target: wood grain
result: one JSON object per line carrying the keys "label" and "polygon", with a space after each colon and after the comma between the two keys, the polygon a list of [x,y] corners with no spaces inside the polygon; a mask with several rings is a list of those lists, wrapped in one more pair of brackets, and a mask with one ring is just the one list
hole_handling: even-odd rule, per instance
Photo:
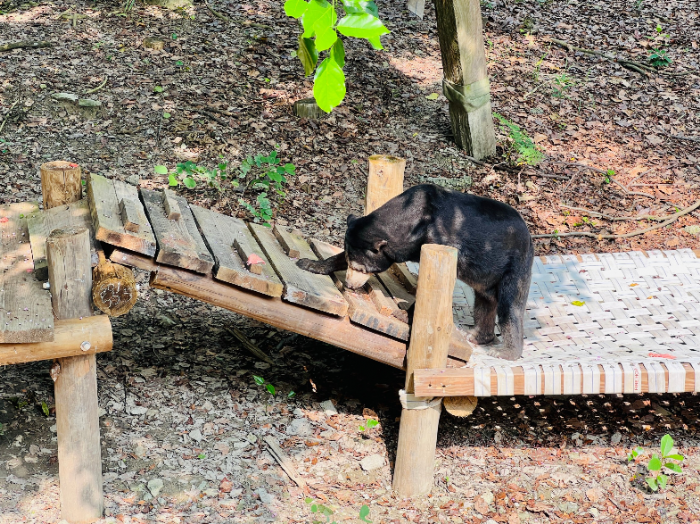
{"label": "wood grain", "polygon": [[157,262],[187,269],[200,273],[207,274],[213,269],[214,261],[205,244],[197,228],[196,223],[191,211],[184,198],[177,195],[172,198],[177,202],[181,212],[181,218],[177,220],[169,220],[163,205],[163,195],[159,192],[143,189],[141,193],[148,216],[156,237],[158,245]]}
{"label": "wood grain", "polygon": [[48,279],[48,268],[46,256],[46,241],[52,230],[70,227],[81,227],[89,229],[90,251],[91,266],[96,266],[98,259],[96,248],[96,241],[89,208],[88,201],[82,199],[72,203],[34,212],[26,216],[35,270],[37,279],[44,281]]}
{"label": "wood grain", "polygon": [[[263,250],[259,246],[246,224],[242,220],[232,217],[223,215],[199,206],[190,206],[202,234],[205,242],[215,259],[214,274],[216,279],[269,296],[278,297],[282,295],[284,288]],[[242,258],[234,247],[234,242],[241,246],[250,246],[245,248],[256,254],[266,262],[261,268],[261,274],[255,274],[248,270],[245,263],[248,257]]]}
{"label": "wood grain", "polygon": [[46,342],[54,339],[54,318],[51,306],[50,293],[43,289],[35,274],[26,217],[38,212],[38,204],[33,202],[4,205],[0,206],[0,343],[17,343]]}
{"label": "wood grain", "polygon": [[46,342],[24,343],[19,344],[9,343],[0,344],[0,365],[16,364],[30,362],[105,352],[111,350],[113,346],[112,331],[109,319],[105,314],[78,319],[56,320],[54,324],[54,337],[52,341]]}
{"label": "wood grain", "polygon": [[[272,231],[264,226],[250,223],[249,227],[285,287],[283,298],[289,302],[334,315],[343,316],[347,314],[348,304],[338,290],[329,276],[313,274],[298,268],[283,250]],[[307,242],[302,237],[290,234],[296,248],[303,258],[317,259]]]}
{"label": "wood grain", "polygon": [[163,203],[165,214],[168,220],[179,220],[182,214],[178,200],[176,198],[177,195],[171,190],[165,188],[162,193]]}
{"label": "wood grain", "polygon": [[57,319],[62,319],[86,317],[92,315],[92,270],[90,262],[90,255],[89,232],[87,228],[73,228],[55,229],[49,236],[46,243],[49,278],[51,284],[52,308]]}
{"label": "wood grain", "polygon": [[55,161],[42,164],[40,168],[43,202],[44,209],[50,209],[54,207],[71,203],[82,199],[81,170],[78,164],[61,161]]}
{"label": "wood grain", "polygon": [[[156,255],[156,243],[153,231],[139,200],[138,191],[135,187],[118,180],[109,180],[99,175],[89,174],[87,184],[87,191],[95,238],[112,246],[116,246],[150,256]],[[136,212],[140,228],[138,232],[126,230],[122,221],[119,204],[122,200],[128,200],[134,203],[137,208]]]}
{"label": "wood grain", "polygon": [[138,212],[138,205],[131,200],[125,199],[121,199],[119,203],[120,214],[123,225],[126,231],[137,233],[140,229],[139,213]]}
{"label": "wood grain", "polygon": [[369,157],[369,172],[364,213],[366,215],[371,213],[383,205],[390,200],[403,192],[404,172],[406,163],[405,159],[387,155],[374,155]]}

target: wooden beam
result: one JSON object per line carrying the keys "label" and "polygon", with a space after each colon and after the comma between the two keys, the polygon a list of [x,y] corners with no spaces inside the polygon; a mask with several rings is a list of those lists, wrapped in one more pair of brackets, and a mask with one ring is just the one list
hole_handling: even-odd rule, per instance
{"label": "wooden beam", "polygon": [[477,160],[494,155],[496,151],[495,133],[492,116],[484,45],[480,0],[435,0],[436,14],[444,77],[443,91],[449,102],[451,122],[456,144]]}
{"label": "wooden beam", "polygon": [[[420,268],[415,309],[407,358],[406,385],[407,394],[414,394],[414,370],[424,368],[444,368],[447,364],[448,350],[453,329],[452,297],[456,278],[458,251],[452,247],[426,244],[421,247]],[[393,487],[399,497],[414,497],[428,495],[432,489],[438,427],[442,406],[442,402],[420,409],[402,408],[393,483]]]}
{"label": "wooden beam", "polygon": [[14,344],[0,344],[0,366],[60,358],[87,355],[110,351],[113,346],[112,330],[109,318],[105,314],[78,319],[56,320],[54,324],[54,339],[49,342],[45,342]]}
{"label": "wooden beam", "polygon": [[[448,369],[417,369],[414,374],[415,380],[416,394],[422,396],[446,397],[453,396],[471,396],[475,395],[474,380],[474,368],[452,368]],[[513,365],[512,370],[514,378],[514,395],[525,395],[525,375],[522,367]],[[685,381],[684,388],[689,393],[695,390],[695,373],[693,368],[690,364],[684,363],[685,372]],[[640,367],[641,375],[641,392],[649,392],[648,372],[642,363]],[[490,390],[492,395],[497,395],[498,387],[498,381],[496,373],[491,374]],[[600,385],[601,393],[605,391],[605,376],[603,368],[599,365],[600,373]],[[665,389],[668,389],[669,372],[665,367]],[[544,380],[543,380],[538,394],[544,395]],[[561,381],[561,391],[564,387],[564,378],[562,374]],[[583,379],[581,376],[581,389]]]}
{"label": "wooden beam", "polygon": [[370,214],[390,200],[403,192],[404,172],[406,163],[405,159],[387,155],[373,155],[369,157],[369,172],[366,195],[364,215]]}

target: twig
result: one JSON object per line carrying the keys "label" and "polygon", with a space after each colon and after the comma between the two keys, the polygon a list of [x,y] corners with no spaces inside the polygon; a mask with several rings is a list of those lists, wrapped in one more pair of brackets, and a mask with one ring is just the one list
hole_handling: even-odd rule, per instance
{"label": "twig", "polygon": [[281,448],[276,440],[271,436],[265,436],[264,440],[268,447],[268,450],[273,457],[280,465],[285,472],[300,488],[305,489],[307,485],[303,478],[301,478],[291,461]]}
{"label": "twig", "polygon": [[648,215],[644,215],[628,217],[616,217],[595,211],[577,207],[568,206],[563,204],[559,204],[560,207],[584,212],[590,215],[605,219],[611,221],[627,221],[648,220],[663,221],[675,216],[675,214],[663,216]]}
{"label": "twig", "polygon": [[1,125],[0,126],[0,133],[2,132],[3,128],[11,113],[14,108],[18,103],[20,99],[18,98],[12,105],[6,115]]}
{"label": "twig", "polygon": [[84,92],[83,94],[86,95],[94,93],[100,90],[101,89],[107,84],[108,78],[106,77],[104,81],[97,87],[95,88]]}
{"label": "twig", "polygon": [[669,133],[663,132],[659,133],[669,137],[680,140],[684,140],[696,142],[700,142],[700,137],[687,136],[683,135],[673,135]]}
{"label": "twig", "polygon": [[533,239],[542,238],[557,238],[581,236],[595,238],[599,240],[606,239],[617,239],[628,238],[646,233],[666,226],[676,221],[680,217],[690,213],[700,207],[700,199],[691,206],[675,214],[669,219],[663,222],[647,228],[624,234],[599,234],[588,232],[576,232],[539,235],[532,235]]}
{"label": "twig", "polygon": [[631,191],[627,189],[624,185],[617,181],[613,176],[609,175],[608,176],[609,180],[619,186],[626,194],[631,195],[641,196],[651,198],[656,198],[655,196],[647,193]]}
{"label": "twig", "polygon": [[619,59],[613,56],[608,55],[600,51],[583,48],[572,45],[564,41],[553,38],[551,38],[551,42],[566,49],[570,52],[573,50],[601,57],[609,61],[615,62],[628,69],[630,69],[641,74],[646,77],[649,74],[641,68],[648,67],[643,64],[627,60]]}
{"label": "twig", "polygon": [[210,111],[205,109],[195,109],[193,108],[189,110],[192,112],[197,112],[201,113],[205,115],[216,122],[225,127],[229,127],[228,122],[226,122],[222,119],[217,116]]}
{"label": "twig", "polygon": [[275,365],[275,362],[268,356],[259,348],[248,339],[241,331],[236,328],[232,328],[226,327],[225,329],[230,333],[251,353],[258,358],[271,365]]}
{"label": "twig", "polygon": [[216,17],[225,22],[230,23],[231,19],[226,16],[216,11],[212,8],[207,0],[205,0],[205,4],[209,11]]}
{"label": "twig", "polygon": [[0,52],[3,52],[15,49],[22,48],[28,48],[32,49],[48,47],[54,46],[51,42],[45,41],[32,42],[28,41],[20,41],[22,42],[17,42],[5,44],[0,46]]}

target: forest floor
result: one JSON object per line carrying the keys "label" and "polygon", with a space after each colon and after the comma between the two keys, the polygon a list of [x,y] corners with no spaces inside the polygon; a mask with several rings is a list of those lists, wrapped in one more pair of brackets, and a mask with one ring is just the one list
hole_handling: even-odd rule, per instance
{"label": "forest floor", "polygon": [[[168,181],[153,168],[189,160],[210,168],[225,160],[234,174],[244,158],[278,149],[282,161],[296,164],[286,197],[275,202],[276,221],[339,244],[348,213],[361,213],[368,155],[387,152],[407,159],[406,187],[429,180],[505,201],[520,210],[534,234],[557,236],[536,240],[537,255],[699,247],[698,211],[649,233],[611,240],[560,236],[565,233],[626,234],[657,223],[640,217],[673,215],[700,200],[700,18],[695,1],[484,1],[482,7],[493,109],[524,130],[546,157],[538,166],[517,166],[509,132],[498,125],[499,156],[477,164],[452,145],[447,102],[441,92],[442,73],[434,10],[429,2],[423,21],[409,16],[402,0],[379,3],[380,15],[392,33],[382,38],[386,50],[379,53],[360,43],[347,43],[348,98],[331,115],[316,121],[295,119],[290,103],[312,94],[295,56],[298,26],[284,15],[280,2],[209,2],[230,21],[216,18],[204,3],[180,12],[137,4],[128,14],[115,2],[16,2],[0,0],[0,44],[24,40],[51,42],[51,47],[0,52],[0,203],[40,199],[39,164],[50,160],[67,159],[91,172],[162,188]],[[142,299],[126,317],[114,319],[115,351],[97,357],[107,522],[312,522],[312,501],[332,509],[335,521],[356,521],[362,504],[368,505],[372,522],[700,522],[700,397],[688,395],[609,396],[483,399],[468,420],[444,415],[439,432],[435,484],[431,497],[418,501],[398,500],[390,489],[398,428],[400,372],[303,337],[295,337],[222,310],[148,288],[146,275],[139,272]],[[60,521],[52,387],[47,362],[0,368],[0,524]],[[626,453],[638,444],[650,452],[668,432],[686,457],[683,474],[671,476],[668,490],[654,495],[634,484]],[[670,66],[644,76],[615,62],[552,45],[552,38],[644,63],[652,49],[667,49]],[[201,184],[195,190],[180,189],[189,200],[229,214],[247,216],[238,203],[241,194],[226,186],[223,193]],[[264,436],[277,438],[308,485],[306,492],[293,484],[265,449]],[[274,357],[275,365],[257,361],[227,334],[226,326],[237,326]],[[101,103],[87,108],[51,95],[68,92]],[[279,391],[272,399],[251,376],[262,376]],[[145,36],[166,41],[161,52],[142,47]],[[319,405],[332,399],[337,415]]]}

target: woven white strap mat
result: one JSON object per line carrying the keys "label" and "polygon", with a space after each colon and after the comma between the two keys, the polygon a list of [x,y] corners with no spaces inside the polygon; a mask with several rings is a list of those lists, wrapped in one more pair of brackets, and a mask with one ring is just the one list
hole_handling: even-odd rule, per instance
{"label": "woven white strap mat", "polygon": [[[525,342],[523,357],[514,363],[486,355],[483,348],[477,348],[466,367],[474,369],[474,396],[512,395],[514,390],[513,372],[515,368],[523,368],[526,394],[572,394],[700,391],[700,379],[692,380],[686,387],[686,374],[690,368],[700,378],[700,261],[690,249],[683,250],[552,256],[535,259],[524,324]],[[465,329],[473,325],[473,293],[470,287],[458,280],[454,294],[454,322]],[[411,271],[417,271],[417,264],[411,264]]]}

